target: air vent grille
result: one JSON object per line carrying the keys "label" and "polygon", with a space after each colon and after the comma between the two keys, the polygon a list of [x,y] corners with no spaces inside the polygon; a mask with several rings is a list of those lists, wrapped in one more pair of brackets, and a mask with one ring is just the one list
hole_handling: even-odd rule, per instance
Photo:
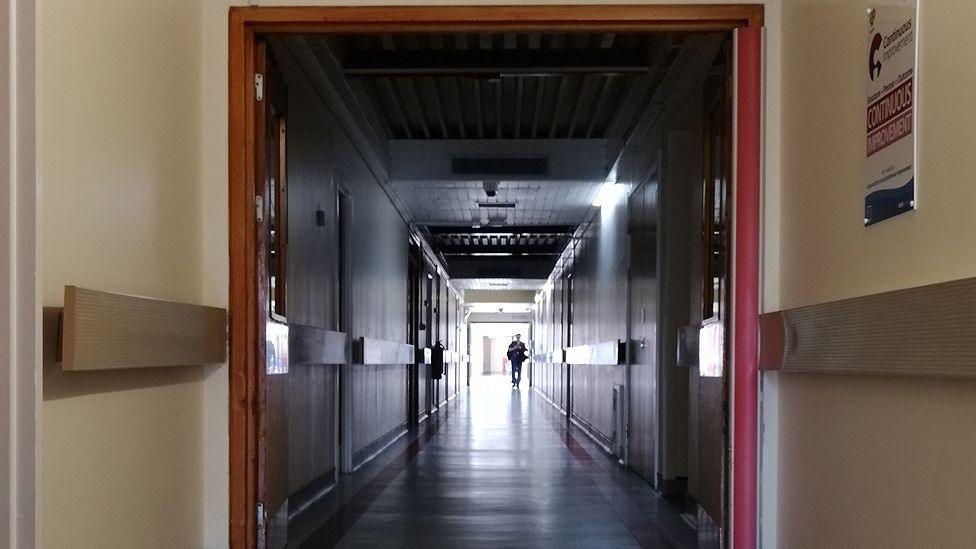
{"label": "air vent grille", "polygon": [[455,175],[513,176],[548,176],[548,159],[541,157],[516,157],[512,158],[486,157],[453,157],[451,171]]}
{"label": "air vent grille", "polygon": [[504,208],[511,209],[517,207],[517,202],[478,202],[477,204],[479,208]]}

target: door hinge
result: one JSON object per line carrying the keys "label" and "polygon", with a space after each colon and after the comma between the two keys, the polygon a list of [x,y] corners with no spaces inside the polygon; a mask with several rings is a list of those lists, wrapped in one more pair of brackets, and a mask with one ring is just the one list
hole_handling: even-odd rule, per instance
{"label": "door hinge", "polygon": [[258,223],[263,223],[264,219],[264,203],[263,196],[259,195],[255,195],[255,201],[256,219]]}
{"label": "door hinge", "polygon": [[257,73],[254,76],[255,93],[255,97],[256,101],[263,101],[264,95],[264,78],[263,74]]}
{"label": "door hinge", "polygon": [[265,523],[266,519],[265,514],[265,507],[263,502],[259,501],[256,507],[256,525],[259,532],[263,531],[265,528]]}

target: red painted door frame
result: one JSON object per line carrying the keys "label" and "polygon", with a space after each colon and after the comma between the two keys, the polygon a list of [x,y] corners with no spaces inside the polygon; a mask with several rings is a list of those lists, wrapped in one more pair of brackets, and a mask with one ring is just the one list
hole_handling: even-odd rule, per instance
{"label": "red painted door frame", "polygon": [[758,325],[760,293],[760,267],[762,151],[762,30],[759,26],[735,30],[736,63],[735,102],[734,238],[733,279],[733,344],[732,451],[731,546],[735,549],[754,549],[757,545],[758,519],[758,414],[759,392],[758,357]]}

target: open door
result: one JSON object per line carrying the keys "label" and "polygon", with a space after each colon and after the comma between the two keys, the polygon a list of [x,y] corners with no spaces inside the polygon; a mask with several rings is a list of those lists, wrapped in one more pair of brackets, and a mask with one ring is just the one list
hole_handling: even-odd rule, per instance
{"label": "open door", "polygon": [[276,73],[266,45],[260,42],[256,44],[255,71],[255,185],[257,223],[256,242],[256,290],[259,320],[258,324],[257,399],[258,404],[257,439],[258,484],[257,489],[257,546],[271,549],[283,548],[287,542],[288,508],[288,379],[289,363],[286,278],[287,246],[286,124],[283,83]]}
{"label": "open door", "polygon": [[[697,426],[697,489],[694,495],[698,505],[697,522],[700,539],[716,542],[725,538],[727,533],[728,457],[729,440],[728,425],[729,350],[731,289],[732,278],[730,270],[731,259],[732,197],[732,143],[733,75],[727,77],[705,88],[702,165],[702,289],[702,325],[699,336],[699,362]],[[727,67],[733,55],[733,45],[727,44],[725,52]]]}
{"label": "open door", "polygon": [[756,548],[758,389],[757,351],[758,345],[761,136],[762,28],[737,28],[729,56],[733,70],[730,80],[705,113],[703,191],[703,323],[699,338],[699,451],[698,455],[699,493],[699,537],[738,549]]}
{"label": "open door", "polygon": [[[408,343],[416,349],[420,347],[422,319],[422,277],[423,253],[421,247],[416,243],[411,241],[409,245],[408,286]],[[410,425],[415,425],[419,422],[421,406],[421,387],[420,368],[415,359],[407,369],[407,402],[408,420]]]}

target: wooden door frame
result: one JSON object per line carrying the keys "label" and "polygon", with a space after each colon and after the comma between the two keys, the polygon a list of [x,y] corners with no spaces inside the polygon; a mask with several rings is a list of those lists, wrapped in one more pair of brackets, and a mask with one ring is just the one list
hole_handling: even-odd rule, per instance
{"label": "wooden door frame", "polygon": [[[229,310],[229,447],[229,536],[231,547],[256,547],[257,419],[259,401],[257,391],[257,369],[263,357],[258,356],[258,322],[256,246],[256,224],[254,218],[254,158],[255,152],[253,94],[254,50],[256,34],[270,33],[492,31],[586,31],[641,32],[664,31],[729,31],[740,27],[761,28],[764,10],[761,4],[730,5],[625,5],[529,6],[302,7],[232,7],[229,13],[229,250],[230,267]],[[758,208],[735,209],[743,218],[736,220],[739,233],[759,240]],[[755,467],[755,433],[754,425],[751,440],[734,439],[733,455],[752,456],[753,463],[738,463],[734,469]],[[736,333],[757,330],[758,301],[754,307],[745,307],[749,317],[735,320]],[[751,347],[735,353],[736,370],[755,367]],[[751,516],[734,516],[732,529],[755,530],[755,505]],[[736,391],[736,400],[759,398],[756,384],[748,383]],[[736,299],[752,299],[758,295],[758,276],[744,279],[757,287],[736,293]],[[752,180],[739,179],[738,184],[755,185],[755,189],[734,196],[759,197],[759,173]],[[756,416],[737,417],[734,422],[756,422]],[[759,151],[755,149],[755,163],[758,167]]]}

